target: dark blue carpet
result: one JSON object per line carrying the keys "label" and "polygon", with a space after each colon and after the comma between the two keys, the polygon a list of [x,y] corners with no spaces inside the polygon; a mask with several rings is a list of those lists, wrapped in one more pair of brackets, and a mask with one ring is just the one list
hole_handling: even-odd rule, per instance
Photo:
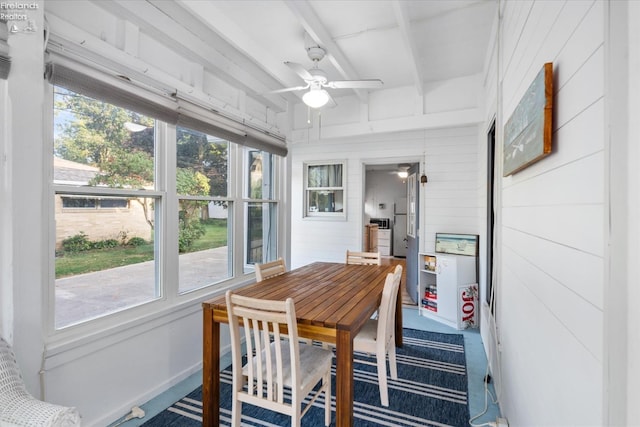
{"label": "dark blue carpet", "polygon": [[[391,426],[395,427],[440,426],[468,426],[469,419],[467,383],[463,336],[459,334],[445,334],[404,328],[404,347],[397,350],[398,380],[389,379],[389,394],[390,406],[386,408],[380,406],[375,357],[357,353],[355,357],[354,379],[355,383],[354,426],[359,427]],[[202,394],[200,386],[187,396],[145,423],[144,427],[195,427],[201,425],[202,405]],[[283,426],[290,425],[289,417],[249,405],[243,404],[243,426]],[[221,426],[230,426],[231,391],[231,372],[228,367],[221,374]],[[302,426],[315,427],[324,426],[323,398],[319,398],[315,405],[302,419]],[[333,406],[333,425],[335,425],[335,368],[332,388]]]}

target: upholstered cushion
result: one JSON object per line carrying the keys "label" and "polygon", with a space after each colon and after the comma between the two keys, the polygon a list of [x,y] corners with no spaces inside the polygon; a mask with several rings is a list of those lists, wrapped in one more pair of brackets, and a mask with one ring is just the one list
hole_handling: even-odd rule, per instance
{"label": "upholstered cushion", "polygon": [[[333,356],[333,351],[311,345],[299,343],[301,378],[301,388],[304,389],[312,382],[317,383],[318,379],[326,369],[326,364],[331,365]],[[282,341],[283,377],[283,385],[291,387],[292,382],[290,364],[290,343],[286,341]],[[247,376],[248,370],[248,365],[243,366],[243,374]],[[276,343],[271,343],[273,357],[275,357],[275,349],[273,349]],[[276,361],[272,359],[272,364],[273,372],[275,372]],[[254,370],[256,366],[256,359],[254,356],[253,362]],[[266,376],[266,364],[262,374]]]}

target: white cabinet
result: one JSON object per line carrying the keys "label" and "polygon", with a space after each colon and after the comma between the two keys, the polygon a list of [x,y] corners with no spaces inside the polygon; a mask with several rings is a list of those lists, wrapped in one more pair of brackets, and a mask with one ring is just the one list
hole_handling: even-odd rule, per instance
{"label": "white cabinet", "polygon": [[472,256],[453,255],[440,253],[432,254],[421,253],[419,257],[419,268],[418,299],[419,311],[422,316],[429,317],[453,327],[458,328],[458,285],[477,284],[477,258]]}
{"label": "white cabinet", "polygon": [[381,256],[391,256],[391,229],[378,229],[378,241],[377,248]]}

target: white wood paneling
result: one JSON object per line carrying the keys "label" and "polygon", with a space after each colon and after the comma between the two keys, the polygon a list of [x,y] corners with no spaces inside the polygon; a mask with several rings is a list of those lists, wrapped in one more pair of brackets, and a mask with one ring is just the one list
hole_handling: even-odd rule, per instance
{"label": "white wood paneling", "polygon": [[[504,256],[509,259],[509,263],[506,267],[513,276],[517,277],[522,286],[526,287],[533,298],[526,302],[544,306],[597,360],[602,361],[602,343],[603,321],[602,309],[595,306],[585,299],[579,290],[575,292],[567,287],[561,282],[550,276],[547,270],[547,265],[541,262],[543,255],[535,250],[542,248],[549,250],[555,249],[553,245],[541,243],[536,245],[540,239],[507,229],[504,234],[503,244]],[[593,273],[598,271],[597,264],[595,269],[583,263],[587,270]]]}
{"label": "white wood paneling", "polygon": [[477,127],[469,127],[464,134],[450,136],[446,138],[427,138],[426,170],[429,182],[421,189],[422,202],[420,251],[431,252],[435,249],[435,233],[440,232],[456,233],[479,234],[479,228],[480,208],[477,194],[479,185],[478,169],[480,161],[478,156]]}
{"label": "white wood paneling", "polygon": [[[637,307],[637,302],[640,298],[640,270],[640,265],[637,261],[640,257],[640,170],[638,166],[640,162],[640,121],[632,120],[627,124],[629,131],[627,138],[628,157],[626,161],[627,170],[626,178],[629,183],[627,202],[629,216],[627,221],[629,240],[629,250],[625,262],[628,272],[627,281],[629,285],[627,297],[628,304],[627,309],[629,314],[626,341],[629,348],[626,357],[628,386],[627,402],[640,402],[640,364],[635,362],[640,359],[640,311]],[[640,73],[640,26],[631,24],[640,22],[640,2],[629,2],[627,21],[629,26],[629,82],[628,90],[630,98],[629,103],[629,117],[638,117],[640,113],[640,80],[636,78]],[[626,413],[627,420],[640,420],[640,405],[628,403]]]}
{"label": "white wood paneling", "polygon": [[501,351],[498,357],[502,381],[502,411],[512,425],[571,425],[602,424],[604,419],[604,400],[605,306],[604,285],[607,266],[607,203],[605,139],[604,34],[604,6],[599,2],[588,1],[562,2],[535,1],[531,2],[509,2],[505,5],[502,26],[500,80],[502,84],[501,115],[506,121],[544,62],[554,62],[554,98],[553,153],[518,173],[500,180],[500,237],[498,279],[498,327]]}
{"label": "white wood paneling", "polygon": [[[501,316],[500,325],[502,349],[501,356],[501,375],[504,381],[501,391],[502,400],[501,409],[511,425],[544,426],[603,425],[595,420],[602,419],[602,365],[576,338],[547,307],[540,303],[508,266],[515,261],[506,250],[500,279],[506,284],[501,289]],[[523,304],[513,304],[516,299],[521,299]],[[512,326],[504,324],[507,318]]]}
{"label": "white wood paneling", "polygon": [[[478,234],[478,221],[477,128],[473,126],[455,129],[443,129],[424,132],[411,132],[377,135],[370,138],[352,138],[348,140],[331,140],[308,144],[295,144],[292,149],[292,267],[298,266],[319,260],[342,261],[347,248],[359,248],[362,244],[364,197],[363,179],[365,175],[363,163],[421,163],[426,153],[426,171],[429,181],[425,186],[420,186],[421,196],[421,213],[420,239],[433,247],[435,230]],[[347,181],[348,203],[346,221],[310,219],[302,217],[302,184],[303,163],[311,159],[346,159],[348,163]]]}

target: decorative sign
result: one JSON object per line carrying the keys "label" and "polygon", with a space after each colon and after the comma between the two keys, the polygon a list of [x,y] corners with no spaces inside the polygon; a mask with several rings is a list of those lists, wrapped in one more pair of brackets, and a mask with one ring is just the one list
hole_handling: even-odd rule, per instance
{"label": "decorative sign", "polygon": [[478,256],[478,235],[444,233],[443,233],[436,233],[435,251],[441,253],[445,253],[459,255],[474,256]]}
{"label": "decorative sign", "polygon": [[477,310],[478,306],[478,284],[471,284],[469,285],[462,285],[458,287],[458,293],[457,297],[458,303],[458,308],[457,325],[458,329],[476,328],[479,326],[478,319],[478,314]]}
{"label": "decorative sign", "polygon": [[503,173],[505,177],[521,170],[536,162],[551,153],[552,147],[552,116],[553,94],[553,78],[552,63],[546,63],[524,95],[506,124],[504,130]]}

